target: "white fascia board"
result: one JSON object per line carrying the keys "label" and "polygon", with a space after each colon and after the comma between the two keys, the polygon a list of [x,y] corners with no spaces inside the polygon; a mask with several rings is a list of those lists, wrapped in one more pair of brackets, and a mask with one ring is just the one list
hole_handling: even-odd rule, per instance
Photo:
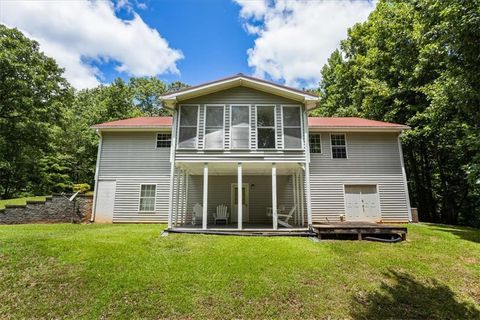
{"label": "white fascia board", "polygon": [[234,78],[199,86],[194,88],[166,95],[162,97],[166,107],[174,109],[176,103],[185,100],[219,91],[238,86],[243,86],[281,96],[300,102],[305,103],[309,110],[315,107],[319,99],[318,97],[286,88],[281,86],[239,76]]}

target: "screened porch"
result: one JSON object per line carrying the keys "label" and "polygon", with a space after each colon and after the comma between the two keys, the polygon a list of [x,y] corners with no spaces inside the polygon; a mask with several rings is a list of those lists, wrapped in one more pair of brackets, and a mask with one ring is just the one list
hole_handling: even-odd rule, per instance
{"label": "screened porch", "polygon": [[176,229],[180,228],[206,230],[243,230],[256,229],[275,230],[304,228],[308,227],[307,205],[305,199],[305,189],[304,170],[302,164],[296,163],[267,163],[263,162],[243,163],[190,163],[176,163],[176,169],[173,179],[172,208],[169,219],[169,227]]}

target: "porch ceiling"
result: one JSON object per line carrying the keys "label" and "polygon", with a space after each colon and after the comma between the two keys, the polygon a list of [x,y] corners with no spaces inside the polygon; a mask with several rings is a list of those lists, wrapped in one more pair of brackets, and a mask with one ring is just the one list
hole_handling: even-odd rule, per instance
{"label": "porch ceiling", "polygon": [[[270,176],[272,172],[272,163],[242,163],[242,175],[265,175]],[[212,163],[208,163],[208,167],[209,175],[237,175],[238,164],[233,162],[227,163],[220,163],[214,162]],[[176,162],[177,167],[188,171],[192,175],[203,175],[204,163],[180,162]],[[302,167],[299,163],[276,163],[277,175],[289,175],[294,173],[294,172]]]}

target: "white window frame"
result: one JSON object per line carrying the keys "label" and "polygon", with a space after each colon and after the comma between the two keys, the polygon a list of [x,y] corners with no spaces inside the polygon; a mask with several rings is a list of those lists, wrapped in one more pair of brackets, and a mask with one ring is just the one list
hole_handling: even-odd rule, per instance
{"label": "white window frame", "polygon": [[[141,185],[140,183],[138,202],[138,212],[145,213],[156,212],[156,198],[158,189],[157,184],[153,183],[142,183]],[[155,186],[155,193],[153,198],[154,200],[154,207],[153,211],[149,210],[141,210],[141,201],[142,197],[141,195],[142,187],[145,186],[153,186],[151,185]],[[150,198],[152,197],[148,197],[146,198]]]}
{"label": "white window frame", "polygon": [[[251,130],[252,132],[251,123],[251,105],[249,104],[230,104],[230,117],[229,121],[230,125],[229,129],[230,141],[230,149],[233,150],[250,150],[251,146]],[[248,146],[245,148],[233,148],[232,145],[232,130],[233,126],[232,121],[233,111],[233,107],[247,107],[248,109],[248,113],[249,117],[248,122]]]}
{"label": "white window frame", "polygon": [[[176,135],[177,139],[176,143],[177,149],[184,150],[191,150],[198,149],[199,141],[199,130],[200,110],[200,105],[198,104],[181,104],[180,106],[179,104],[178,117],[178,123]],[[179,132],[180,134],[181,122],[182,112],[181,110],[183,106],[190,107],[197,107],[197,113],[196,138],[195,147],[182,147],[181,148],[179,139],[180,137]]]}
{"label": "white window frame", "polygon": [[[324,150],[322,140],[322,133],[320,132],[309,132],[309,136],[308,134],[309,139],[308,144],[309,142],[309,148],[310,154],[320,155],[324,153]],[[318,135],[320,138],[320,151],[322,152],[312,152],[312,150],[310,144],[310,136],[313,135]],[[333,158],[333,155],[332,156]]]}
{"label": "white window frame", "polygon": [[[272,150],[278,150],[277,145],[277,111],[276,113],[277,105],[275,104],[256,104],[255,107],[255,124],[256,140],[256,144],[255,149],[258,150],[267,150],[265,151]],[[259,148],[258,145],[258,117],[258,107],[274,107],[274,120],[275,140],[275,144],[274,148]],[[263,128],[272,128],[270,127],[260,127]]]}
{"label": "white window frame", "polygon": [[[224,150],[225,148],[225,121],[226,115],[225,117],[226,109],[226,105],[224,104],[205,104],[204,107],[203,131],[203,149],[206,150],[214,150],[212,151],[219,150]],[[208,107],[223,107],[223,119],[222,136],[223,138],[222,147],[218,148],[207,148],[206,145],[206,129],[207,111]]]}
{"label": "white window frame", "polygon": [[[173,146],[172,145],[173,140],[172,142],[173,137],[172,132],[168,131],[163,131],[165,132],[156,132],[155,137],[155,149],[169,149]],[[159,147],[157,146],[158,140],[158,135],[160,134],[169,134],[170,136],[170,147]]]}
{"label": "white window frame", "polygon": [[[285,150],[304,150],[305,146],[304,141],[304,136],[303,115],[303,109],[301,105],[287,104],[285,105],[281,105],[281,112],[282,120],[281,118],[282,126],[282,148]],[[299,118],[300,116],[300,136],[301,146],[296,148],[286,148],[285,145],[285,135],[284,131],[285,127],[284,120],[283,114],[284,116],[283,109],[286,108],[295,108],[295,107],[300,109]],[[292,126],[288,126],[288,128],[298,128]]]}
{"label": "white window frame", "polygon": [[[349,159],[348,147],[347,138],[347,134],[343,132],[333,132],[329,134],[329,140],[331,155],[331,159],[338,160],[344,160]],[[335,158],[334,159],[333,154],[332,135],[344,135],[345,141],[345,146],[346,158]]]}

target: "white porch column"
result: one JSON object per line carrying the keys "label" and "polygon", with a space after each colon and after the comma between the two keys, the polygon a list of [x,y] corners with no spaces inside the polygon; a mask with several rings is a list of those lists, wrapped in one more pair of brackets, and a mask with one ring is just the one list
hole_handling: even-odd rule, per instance
{"label": "white porch column", "polygon": [[183,213],[182,214],[182,225],[184,225],[188,210],[188,203],[189,179],[189,175],[188,171],[186,171],[185,180],[186,180],[185,185],[185,209]]}
{"label": "white porch column", "polygon": [[276,170],[276,164],[272,162],[272,214],[273,226],[273,230],[277,230],[278,228],[277,204],[277,191]]}
{"label": "white porch column", "polygon": [[180,216],[180,225],[184,224],[183,223],[184,214],[185,210],[185,203],[186,191],[185,186],[186,172],[184,169],[182,172],[182,190],[181,197]]}
{"label": "white porch column", "polygon": [[243,197],[242,199],[243,194],[242,189],[243,191],[242,176],[242,164],[238,162],[237,175],[237,200],[238,228],[240,230],[242,229],[243,205]]}
{"label": "white porch column", "polygon": [[203,212],[202,225],[202,229],[205,230],[207,229],[207,221],[208,207],[207,209],[208,203],[208,163],[204,163],[203,180]]}
{"label": "white porch column", "polygon": [[295,208],[294,218],[294,222],[296,226],[298,223],[298,215],[297,196],[297,189],[296,191],[297,186],[296,177],[297,175],[295,171],[294,171],[292,175],[292,183],[293,189],[292,187],[293,193],[293,204]]}
{"label": "white porch column", "polygon": [[174,198],[175,194],[174,189],[174,181],[175,169],[173,161],[171,165],[170,182],[170,191],[169,204],[168,223],[168,227],[169,229],[172,228],[173,222],[173,214]]}
{"label": "white porch column", "polygon": [[176,176],[176,185],[175,202],[176,200],[175,209],[175,216],[173,224],[176,226],[177,226],[178,221],[178,217],[180,202],[181,194],[182,192],[180,188],[180,182],[182,178],[182,171],[181,169],[177,171]]}
{"label": "white porch column", "polygon": [[305,175],[304,175],[302,170],[300,170],[299,173],[299,186],[300,200],[301,212],[301,220],[302,226],[305,226],[305,212],[304,208],[305,204],[304,190],[305,185],[304,181]]}

